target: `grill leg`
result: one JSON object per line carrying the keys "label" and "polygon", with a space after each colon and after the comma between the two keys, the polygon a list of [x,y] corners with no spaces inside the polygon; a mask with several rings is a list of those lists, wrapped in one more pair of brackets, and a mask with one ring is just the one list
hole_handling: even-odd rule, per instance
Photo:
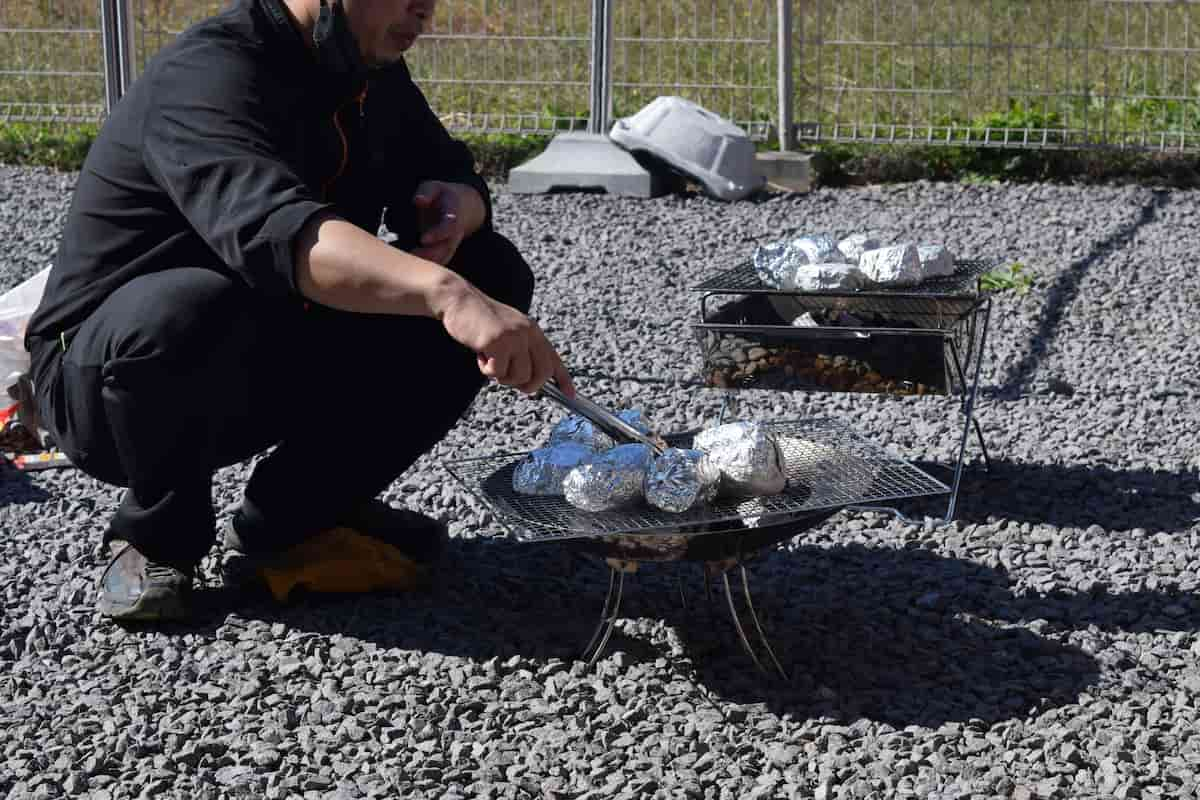
{"label": "grill leg", "polygon": [[745,601],[762,644],[779,674],[786,681],[790,680],[789,675],[780,663],[767,638],[760,622],[752,601],[748,583],[748,574],[744,565],[739,564]]}
{"label": "grill leg", "polygon": [[[622,595],[624,571],[610,566],[610,582],[599,622],[587,646],[581,655],[582,659],[586,660],[589,668],[595,664],[608,642],[616,621]],[[614,587],[616,591],[614,599]]]}
{"label": "grill leg", "polygon": [[732,592],[727,572],[722,574],[722,579],[729,608],[734,625],[742,645],[744,649],[751,658],[760,671],[767,672],[748,640],[742,627],[736,607],[734,603]]}

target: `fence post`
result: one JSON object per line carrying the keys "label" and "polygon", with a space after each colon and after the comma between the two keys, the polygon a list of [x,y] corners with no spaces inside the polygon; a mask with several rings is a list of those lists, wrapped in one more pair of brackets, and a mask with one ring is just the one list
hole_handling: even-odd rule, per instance
{"label": "fence post", "polygon": [[106,114],[111,113],[113,108],[134,81],[134,43],[132,15],[129,0],[100,0],[102,43],[104,61],[105,101]]}
{"label": "fence post", "polygon": [[778,57],[778,132],[779,148],[781,152],[788,152],[794,145],[793,116],[793,85],[792,0],[778,0],[778,39],[777,43]]}
{"label": "fence post", "polygon": [[612,84],[613,0],[592,0],[592,30],[591,49],[590,100],[588,132],[594,134],[606,134],[611,124],[612,110]]}

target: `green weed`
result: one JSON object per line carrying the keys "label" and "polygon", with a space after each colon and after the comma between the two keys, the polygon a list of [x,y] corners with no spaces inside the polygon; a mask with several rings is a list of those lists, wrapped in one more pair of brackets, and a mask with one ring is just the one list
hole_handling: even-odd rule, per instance
{"label": "green weed", "polygon": [[1014,291],[1019,295],[1025,295],[1036,283],[1036,277],[1020,262],[992,270],[981,277],[981,285],[983,289],[990,291]]}

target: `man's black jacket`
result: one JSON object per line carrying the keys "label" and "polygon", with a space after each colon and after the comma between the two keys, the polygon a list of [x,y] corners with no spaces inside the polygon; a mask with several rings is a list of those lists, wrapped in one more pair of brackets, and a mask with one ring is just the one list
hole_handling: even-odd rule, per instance
{"label": "man's black jacket", "polygon": [[229,274],[270,299],[301,303],[293,271],[292,239],[315,213],[327,207],[374,234],[387,207],[387,227],[399,237],[395,245],[407,250],[417,246],[416,212],[410,200],[419,182],[430,178],[470,183],[482,193],[491,225],[491,198],[467,148],[448,134],[414,83],[404,62],[368,72],[355,63],[348,67],[305,42],[277,0],[240,0],[229,10],[190,28],[156,55],[104,124],[84,163],[43,299],[29,326],[26,343],[32,353],[42,344],[69,342],[70,335],[113,291],[139,275],[179,267],[206,267]]}

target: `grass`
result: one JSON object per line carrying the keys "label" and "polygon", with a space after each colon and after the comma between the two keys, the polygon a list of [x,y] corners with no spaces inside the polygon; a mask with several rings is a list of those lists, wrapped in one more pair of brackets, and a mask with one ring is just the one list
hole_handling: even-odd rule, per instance
{"label": "grass", "polygon": [[992,270],[981,277],[981,284],[984,289],[992,291],[1014,291],[1019,295],[1025,295],[1036,283],[1036,277],[1022,264],[1018,262],[1010,265]]}
{"label": "grass", "polygon": [[[978,181],[1121,177],[1189,183],[1197,165],[1185,151],[1200,150],[1200,3],[1073,0],[925,0],[904,4],[882,0],[807,0],[794,6],[795,116],[801,146],[822,154],[821,178],[829,183],[952,177]],[[583,128],[588,118],[590,0],[441,0],[431,32],[409,57],[414,74],[449,127],[472,143],[486,171],[497,176],[534,153],[557,131]],[[681,94],[736,122],[768,146],[776,138],[775,5],[767,0],[661,0],[614,4],[613,116],[629,116],[659,94]],[[10,0],[0,7],[0,118],[94,114],[103,97],[97,7],[82,0]],[[77,135],[52,126],[8,127],[0,135],[0,158],[21,163],[72,164],[91,128],[79,125]],[[133,0],[139,58],[144,59],[190,23],[217,9],[218,3],[177,0]],[[1004,142],[1034,148],[976,147]],[[1138,149],[1166,151],[1165,155],[1139,154]]]}

